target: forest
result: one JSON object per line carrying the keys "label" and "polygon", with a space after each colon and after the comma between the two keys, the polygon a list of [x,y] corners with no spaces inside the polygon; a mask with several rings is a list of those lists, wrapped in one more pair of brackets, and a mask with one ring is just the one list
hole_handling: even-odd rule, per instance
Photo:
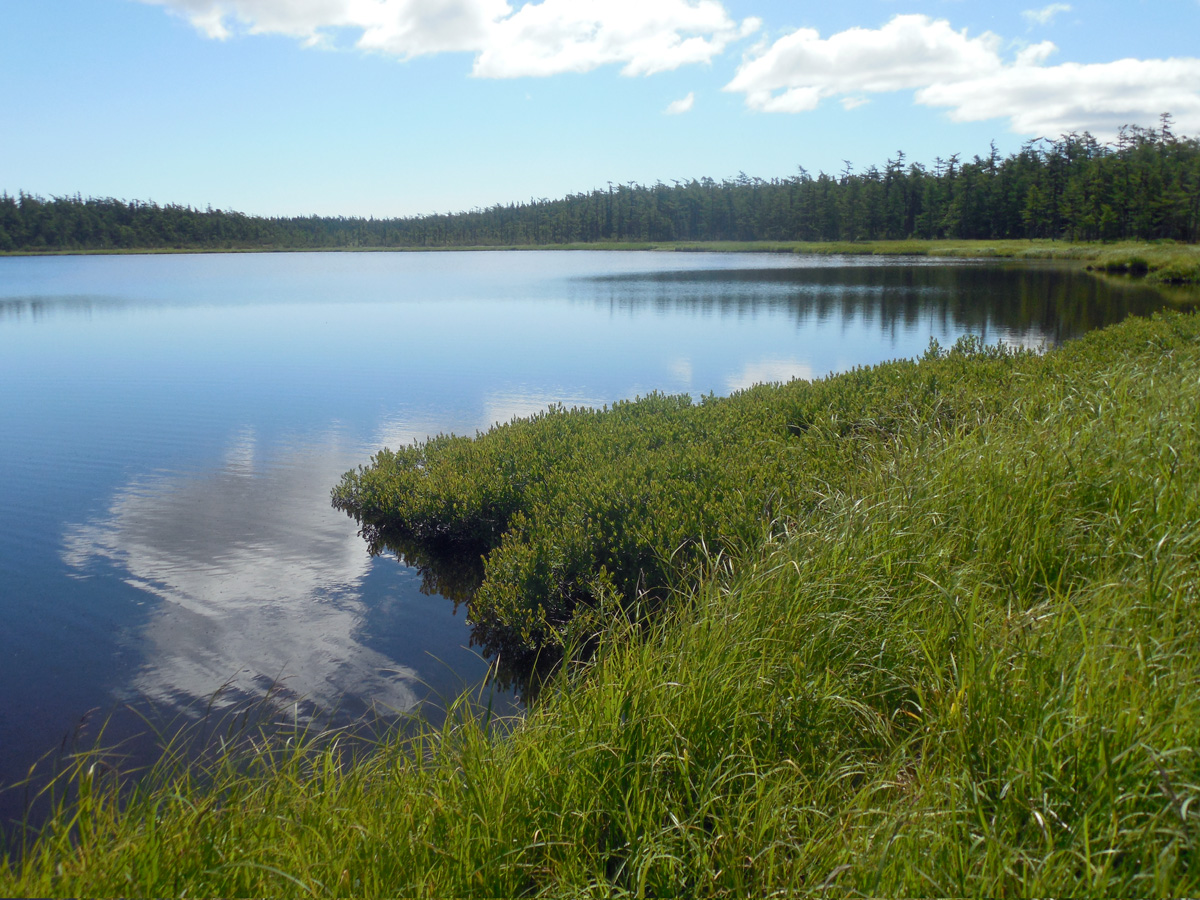
{"label": "forest", "polygon": [[812,175],[801,166],[794,176],[765,180],[740,174],[734,179],[615,184],[553,200],[544,198],[455,213],[384,219],[351,217],[264,217],[217,209],[100,198],[0,195],[0,252],[101,251],[168,249],[321,249],[475,247],[613,242],[713,241],[853,241],[911,239],[1060,239],[1074,241],[1165,240],[1193,243],[1200,239],[1200,139],[1173,134],[1171,116],[1163,115],[1157,127],[1126,126],[1114,143],[1102,143],[1087,132],[1030,141],[1005,158],[992,143],[988,154],[965,161],[957,153],[928,165],[908,161],[904,153],[857,172],[848,161],[841,173]]}

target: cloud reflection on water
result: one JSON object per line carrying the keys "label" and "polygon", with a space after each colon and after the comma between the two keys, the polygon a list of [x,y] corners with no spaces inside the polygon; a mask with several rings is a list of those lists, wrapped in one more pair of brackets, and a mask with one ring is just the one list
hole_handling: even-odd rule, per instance
{"label": "cloud reflection on water", "polygon": [[[569,394],[517,388],[485,394],[474,411],[445,411],[445,423],[436,423],[436,416],[399,416],[381,421],[366,447],[334,430],[315,438],[287,443],[264,441],[249,426],[234,433],[211,469],[140,476],[115,493],[103,514],[85,523],[68,524],[63,534],[62,559],[78,578],[94,577],[111,565],[122,580],[158,599],[135,641],[142,663],[124,684],[124,700],[146,699],[159,708],[199,711],[216,697],[217,708],[260,697],[273,688],[322,710],[401,712],[413,710],[428,693],[429,681],[417,668],[426,658],[405,646],[395,658],[368,645],[365,624],[373,599],[364,597],[363,583],[373,564],[355,523],[329,504],[329,491],[345,471],[366,462],[377,447],[399,448],[444,431],[468,435],[518,415],[531,415],[554,403],[599,406],[601,401]],[[443,640],[459,647],[469,643],[467,625],[446,601],[446,622],[428,621],[429,632],[450,628],[456,632]]]}
{"label": "cloud reflection on water", "polygon": [[559,404],[567,408],[582,407],[598,408],[604,405],[602,400],[577,394],[540,390],[523,390],[497,391],[487,394],[484,398],[484,414],[480,430],[486,430],[497,424],[506,424],[518,417],[530,417],[543,412],[552,405]]}
{"label": "cloud reflection on water", "polygon": [[740,371],[732,374],[727,379],[726,386],[730,392],[744,389],[756,384],[767,383],[785,383],[795,378],[811,380],[815,377],[814,369],[810,364],[791,358],[786,359],[762,359],[746,363]]}
{"label": "cloud reflection on water", "polygon": [[417,672],[364,645],[359,638],[366,609],[359,590],[371,564],[353,522],[329,506],[328,491],[346,469],[363,458],[361,451],[330,434],[325,441],[275,449],[261,447],[252,429],[236,435],[220,466],[210,471],[162,475],[137,480],[118,492],[100,520],[68,527],[64,539],[63,561],[85,576],[99,560],[116,565],[128,582],[162,599],[140,636],[145,661],[129,686],[131,693],[161,704],[184,707],[208,699],[227,684],[223,702],[258,696],[278,680],[286,692],[330,711],[348,695],[385,710],[409,711],[423,694]]}

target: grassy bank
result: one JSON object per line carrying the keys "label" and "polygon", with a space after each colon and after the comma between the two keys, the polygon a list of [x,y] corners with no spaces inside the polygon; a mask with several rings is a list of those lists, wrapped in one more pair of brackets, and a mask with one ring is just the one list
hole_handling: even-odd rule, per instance
{"label": "grassy bank", "polygon": [[[96,756],[83,757],[73,777],[81,795],[0,874],[0,895],[406,896],[1193,895],[1200,887],[1195,857],[1200,829],[1200,479],[1200,323],[1194,315],[1130,321],[1041,356],[963,347],[810,383],[758,389],[690,408],[656,397],[643,410],[549,415],[501,434],[543,428],[587,448],[636,438],[629,431],[669,435],[695,452],[659,453],[654,477],[682,484],[701,471],[712,489],[676,499],[678,514],[709,530],[706,555],[665,562],[650,616],[643,616],[611,570],[605,591],[573,594],[572,622],[594,608],[591,663],[567,666],[521,723],[497,725],[457,708],[442,731],[384,742],[353,764],[344,739],[262,743],[254,753],[227,752],[197,771],[165,767],[115,803],[111,778]],[[515,520],[599,510],[600,498],[578,503],[568,476],[545,472],[554,489],[522,494],[504,524],[481,503],[459,519],[469,541],[491,541]],[[471,496],[499,498],[487,462],[504,440],[427,450],[458,460],[413,507],[449,499],[445,521]],[[736,534],[691,508],[724,489],[722,445],[744,466],[749,447],[765,460],[742,494],[723,498],[717,515],[745,524]],[[567,654],[587,630],[563,631]],[[640,518],[609,503],[626,525]]]}
{"label": "grassy bank", "polygon": [[1079,261],[1094,269],[1112,273],[1146,275],[1151,282],[1167,284],[1200,284],[1200,246],[1167,242],[1078,243],[1043,240],[908,240],[900,241],[830,242],[757,241],[747,242],[620,242],[518,245],[311,248],[274,246],[221,248],[185,248],[23,252],[0,252],[0,256],[51,255],[80,255],[281,252],[386,252],[568,250],[643,250],[693,252],[763,252],[823,255],[908,255],[959,258]]}
{"label": "grassy bank", "polygon": [[1061,241],[1005,240],[994,241],[932,240],[910,240],[906,241],[882,241],[810,243],[792,242],[753,244],[679,244],[672,248],[682,250],[760,250],[821,255],[910,255],[955,258],[1080,261],[1089,268],[1110,273],[1145,275],[1152,282],[1166,284],[1192,284],[1200,282],[1200,247],[1186,244],[1134,242],[1108,243],[1077,243]]}

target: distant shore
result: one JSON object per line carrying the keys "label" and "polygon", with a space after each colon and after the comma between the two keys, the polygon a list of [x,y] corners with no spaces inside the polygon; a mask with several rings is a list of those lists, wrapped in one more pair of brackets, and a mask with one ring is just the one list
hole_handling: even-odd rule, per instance
{"label": "distant shore", "polygon": [[154,254],[334,252],[454,252],[558,250],[693,252],[754,252],[823,255],[844,255],[915,256],[984,259],[1073,261],[1107,273],[1140,275],[1155,283],[1183,285],[1200,284],[1200,245],[1157,242],[1086,243],[1043,240],[907,240],[899,241],[821,242],[756,241],[752,242],[611,242],[520,245],[354,247],[323,247],[252,246],[217,248],[202,246],[180,246],[169,248],[136,248],[0,252],[0,256],[147,255]]}

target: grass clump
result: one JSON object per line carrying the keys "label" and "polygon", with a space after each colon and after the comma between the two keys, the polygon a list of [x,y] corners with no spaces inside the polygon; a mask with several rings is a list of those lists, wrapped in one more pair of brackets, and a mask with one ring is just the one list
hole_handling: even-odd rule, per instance
{"label": "grass clump", "polygon": [[697,252],[787,252],[809,255],[923,256],[953,258],[1077,261],[1086,263],[1089,268],[1108,273],[1142,275],[1155,284],[1193,285],[1200,283],[1200,248],[1193,244],[1179,244],[1172,241],[1156,242],[1137,241],[1109,243],[1017,239],[993,240],[930,240],[911,239],[880,241],[774,242],[723,242],[660,244],[652,248]]}
{"label": "grass clump", "polygon": [[1191,284],[1200,283],[1200,248],[1193,245],[1181,245],[1165,243],[1152,245],[1145,244],[1115,247],[1100,254],[1096,260],[1095,267],[1107,272],[1148,275],[1150,281],[1163,284]]}
{"label": "grass clump", "polygon": [[566,645],[584,646],[618,614],[634,621],[662,606],[673,591],[693,582],[725,557],[750,554],[769,534],[802,520],[827,492],[847,489],[847,478],[897,435],[972,425],[996,413],[1007,400],[1006,386],[1029,354],[984,346],[969,337],[944,354],[934,345],[921,365],[911,361],[856,370],[834,380],[752,388],[727,398],[706,397],[697,405],[686,396],[653,395],[600,410],[555,408],[470,438],[446,436],[377,454],[369,466],[347,473],[334,491],[334,504],[355,516],[377,543],[416,544],[444,557],[455,552],[484,556],[484,580],[470,602],[476,638],[489,652],[526,659],[556,657]]}
{"label": "grass clump", "polygon": [[[498,724],[464,704],[451,708],[444,728],[385,738],[364,755],[337,738],[266,742],[190,770],[163,769],[124,793],[99,787],[88,757],[69,775],[82,793],[0,872],[0,894],[118,896],[461,896],[1190,895],[1200,890],[1196,853],[1200,821],[1200,529],[1200,322],[1192,315],[1127,321],[1040,357],[965,346],[816,382],[764,389],[694,407],[653,397],[654,419],[737,422],[726,406],[746,405],[784,430],[758,450],[787,458],[800,487],[781,485],[771,510],[756,506],[759,538],[664,589],[654,617],[612,616],[596,631],[590,664],[568,662],[521,722]],[[527,500],[484,476],[488,441],[453,441],[463,462],[460,503],[481,496],[459,528],[476,541],[472,524]],[[638,411],[559,413],[493,435],[549,427],[568,447],[588,427],[612,435]],[[426,457],[430,473],[447,450]],[[490,495],[464,485],[492,483]]]}

